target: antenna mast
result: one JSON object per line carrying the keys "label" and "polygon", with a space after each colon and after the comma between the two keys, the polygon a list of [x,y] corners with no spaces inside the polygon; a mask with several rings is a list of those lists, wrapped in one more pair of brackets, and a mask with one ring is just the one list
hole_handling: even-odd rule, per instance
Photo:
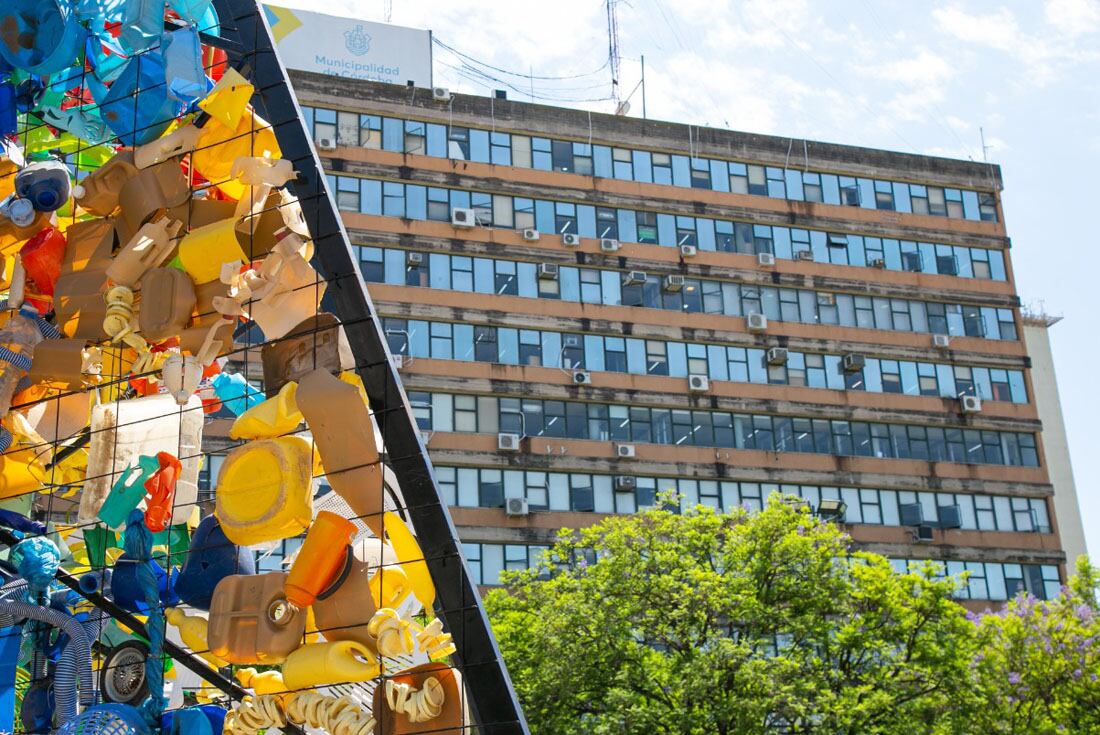
{"label": "antenna mast", "polygon": [[621,95],[621,88],[619,83],[620,73],[620,52],[617,22],[617,7],[619,0],[605,0],[608,26],[609,48],[609,59],[612,78],[612,92],[616,107],[616,114],[625,114],[624,106]]}
{"label": "antenna mast", "polygon": [[384,8],[384,19],[386,23],[391,22],[392,18],[392,0],[383,0]]}

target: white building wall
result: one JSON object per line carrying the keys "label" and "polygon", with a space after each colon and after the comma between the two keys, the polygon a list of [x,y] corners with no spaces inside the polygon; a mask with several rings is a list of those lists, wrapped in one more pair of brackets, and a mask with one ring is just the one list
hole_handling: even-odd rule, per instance
{"label": "white building wall", "polygon": [[1048,329],[1057,321],[1042,317],[1024,319],[1024,334],[1027,350],[1032,362],[1031,377],[1035,403],[1043,426],[1042,438],[1048,474],[1054,489],[1054,514],[1062,545],[1067,557],[1067,569],[1072,575],[1077,557],[1087,553],[1085,537],[1073,474]]}

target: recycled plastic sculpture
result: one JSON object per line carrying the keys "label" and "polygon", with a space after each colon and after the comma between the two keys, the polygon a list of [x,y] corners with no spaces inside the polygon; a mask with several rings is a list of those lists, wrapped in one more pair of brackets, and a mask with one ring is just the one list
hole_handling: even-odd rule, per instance
{"label": "recycled plastic sculpture", "polygon": [[[314,245],[298,201],[288,187],[297,176],[273,129],[255,110],[248,68],[233,68],[219,40],[220,22],[209,0],[7,0],[0,8],[0,419],[0,526],[26,550],[17,557],[60,561],[59,578],[81,578],[71,593],[54,581],[56,562],[1,569],[10,580],[0,591],[0,622],[23,637],[20,658],[38,679],[14,712],[15,667],[0,665],[0,732],[12,731],[15,721],[63,733],[256,733],[268,727],[307,725],[335,735],[416,732],[459,733],[471,723],[460,671],[447,664],[456,647],[432,609],[437,594],[415,536],[400,515],[400,489],[388,486],[373,428],[372,412],[339,318],[321,309],[327,282],[313,267]],[[185,691],[182,669],[163,654],[183,645],[213,681],[230,674],[255,692],[242,705],[206,686]],[[258,574],[256,555],[302,538],[301,551]],[[213,502],[197,488],[203,471],[209,473]],[[217,474],[209,470],[213,452],[225,455]],[[315,499],[322,476],[332,489],[323,495]],[[89,655],[99,672],[99,686],[89,672]]]}

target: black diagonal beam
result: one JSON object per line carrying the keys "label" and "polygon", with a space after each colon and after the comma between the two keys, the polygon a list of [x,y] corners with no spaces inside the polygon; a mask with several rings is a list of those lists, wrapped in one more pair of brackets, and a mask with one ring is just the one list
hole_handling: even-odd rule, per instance
{"label": "black diagonal beam", "polygon": [[[438,488],[416,421],[390,358],[388,346],[372,302],[361,279],[353,251],[327,186],[325,175],[285,71],[273,45],[270,28],[256,0],[215,0],[224,36],[244,50],[235,62],[251,70],[251,79],[257,92],[254,102],[261,115],[273,126],[284,158],[292,160],[299,177],[292,187],[299,199],[315,244],[315,264],[328,282],[326,301],[342,322],[384,440],[390,466],[397,477],[409,517],[427,561],[437,592],[437,608],[456,644],[455,662],[463,672],[472,707],[483,735],[527,735],[528,729],[475,585],[469,575],[454,526]],[[314,41],[319,50],[342,39],[318,38]]]}

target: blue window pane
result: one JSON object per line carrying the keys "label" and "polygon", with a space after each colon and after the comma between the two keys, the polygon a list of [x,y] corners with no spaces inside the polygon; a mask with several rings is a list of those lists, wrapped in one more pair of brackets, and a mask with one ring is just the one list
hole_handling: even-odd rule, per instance
{"label": "blue window pane", "polygon": [[630,373],[643,375],[647,374],[645,342],[642,340],[630,338],[626,339],[627,351],[627,368]]}
{"label": "blue window pane", "polygon": [[625,242],[637,242],[637,230],[635,213],[633,210],[617,209],[619,239]]}
{"label": "blue window pane", "polygon": [[330,124],[336,124],[336,111],[322,108],[316,108],[314,114],[315,120],[317,123]]}
{"label": "blue window pane", "polygon": [[474,265],[474,289],[476,293],[491,294],[496,293],[495,272],[493,260],[486,258],[475,258]]}
{"label": "blue window pane", "polygon": [[384,276],[386,284],[399,285],[405,285],[406,261],[406,252],[402,250],[386,250],[384,254]]}
{"label": "blue window pane", "polygon": [[519,285],[519,296],[529,298],[538,298],[537,266],[533,263],[519,263],[517,266],[517,278]]}
{"label": "blue window pane", "polygon": [[858,184],[860,199],[860,206],[864,208],[876,209],[876,199],[874,189],[874,184],[873,180],[860,178]]}
{"label": "blue window pane", "polygon": [[448,255],[434,253],[429,255],[429,263],[430,287],[437,289],[448,289],[451,287],[450,278],[450,268],[449,270],[450,259]]}
{"label": "blue window pane", "polygon": [[497,333],[499,358],[499,361],[504,364],[518,364],[518,330],[510,328],[500,328]]}
{"label": "blue window pane", "polygon": [[658,236],[658,244],[666,246],[673,246],[677,245],[676,234],[675,217],[667,214],[657,214]]}
{"label": "blue window pane", "polygon": [[725,347],[716,345],[708,345],[707,350],[708,372],[710,377],[715,380],[728,380],[728,361]]}
{"label": "blue window pane", "polygon": [[941,364],[936,364],[936,374],[939,392],[939,396],[947,398],[953,398],[957,397],[957,390],[954,377],[954,371],[951,365]]}
{"label": "blue window pane", "polygon": [[431,156],[447,158],[446,130],[445,126],[437,124],[428,124],[427,129],[427,155]]}
{"label": "blue window pane", "polygon": [[995,251],[991,250],[989,253],[989,258],[991,274],[993,279],[1003,281],[1007,279],[1005,267],[1004,254],[1000,251]]}
{"label": "blue window pane", "polygon": [[608,178],[612,177],[613,172],[611,148],[606,146],[597,145],[593,147],[594,171],[594,175],[598,177]]}
{"label": "blue window pane", "polygon": [[910,189],[908,184],[895,182],[893,185],[893,193],[896,211],[903,213],[912,213],[912,208],[910,194]]}
{"label": "blue window pane", "polygon": [[786,169],[785,172],[787,198],[792,200],[803,201],[804,199],[802,172],[797,170]]}
{"label": "blue window pane", "polygon": [[964,217],[969,220],[973,220],[977,221],[981,219],[977,192],[973,191],[965,190],[962,193],[962,197],[964,213]]}
{"label": "blue window pane", "polygon": [[622,302],[620,272],[607,270],[601,272],[602,301],[606,305],[621,305]]}
{"label": "blue window pane", "polygon": [[606,369],[604,357],[603,340],[603,336],[585,335],[584,340],[584,355],[585,365],[588,370],[595,371],[602,371]]}
{"label": "blue window pane", "polygon": [[383,215],[401,217],[405,216],[404,184],[392,182],[383,182]]}
{"label": "blue window pane", "polygon": [[489,131],[470,129],[470,161],[490,163],[489,135]]}
{"label": "blue window pane", "polygon": [[686,156],[678,155],[671,156],[672,163],[673,175],[673,185],[683,187],[691,187],[690,165],[689,160]]}
{"label": "blue window pane", "polygon": [[687,352],[685,343],[673,342],[667,343],[667,356],[669,375],[675,377],[685,377],[688,375],[687,362]]}
{"label": "blue window pane", "polygon": [[1008,377],[1012,401],[1016,403],[1027,403],[1027,395],[1023,373],[1019,371],[1008,371]]}
{"label": "blue window pane", "polygon": [[705,251],[714,251],[716,248],[714,226],[715,228],[715,221],[705,218],[697,218],[696,223],[698,246],[699,249]]}
{"label": "blue window pane", "polygon": [[727,162],[718,160],[710,159],[711,186],[714,190],[722,192],[729,192],[729,174]]}
{"label": "blue window pane", "polygon": [[828,204],[840,204],[839,182],[837,176],[830,174],[821,174],[824,202]]}
{"label": "blue window pane", "polygon": [[536,229],[541,232],[552,233],[556,233],[554,210],[554,206],[552,202],[543,200],[536,200],[535,204],[536,224]]}
{"label": "blue window pane", "polygon": [[652,162],[652,158],[650,153],[646,151],[638,151],[636,150],[632,152],[632,160],[634,180],[645,183],[653,183]]}
{"label": "blue window pane", "polygon": [[578,234],[582,237],[591,238],[597,237],[596,231],[595,208],[590,205],[577,205]]}
{"label": "blue window pane", "polygon": [[366,214],[379,215],[382,213],[382,205],[381,182],[372,180],[361,180],[360,211]]}
{"label": "blue window pane", "polygon": [[559,278],[560,296],[561,300],[576,302],[580,301],[580,292],[579,269],[572,267],[564,267],[559,269]]}
{"label": "blue window pane", "polygon": [[406,217],[416,220],[427,220],[427,212],[426,188],[418,185],[408,185],[405,192],[406,198]]}
{"label": "blue window pane", "polygon": [[391,118],[383,118],[383,133],[382,146],[384,150],[398,152],[404,152],[404,128],[403,121]]}

